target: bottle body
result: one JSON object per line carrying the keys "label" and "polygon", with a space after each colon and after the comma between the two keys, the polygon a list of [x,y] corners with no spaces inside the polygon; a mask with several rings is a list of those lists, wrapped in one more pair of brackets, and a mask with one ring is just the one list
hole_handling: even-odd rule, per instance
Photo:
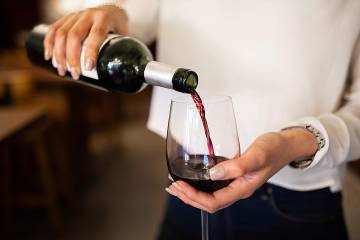
{"label": "bottle body", "polygon": [[[81,64],[81,73],[80,77],[77,81],[93,87],[111,91],[136,92],[142,89],[148,84],[169,88],[182,92],[190,92],[196,88],[197,84],[197,77],[196,73],[190,70],[174,67],[154,61],[152,56],[146,45],[133,38],[110,34],[105,40],[100,48],[95,68],[89,71],[85,69],[84,49],[86,44],[82,47],[80,62]],[[26,47],[29,59],[34,63],[38,65],[54,71],[57,66],[56,59],[52,59],[48,61],[44,60],[44,53],[43,42],[47,29],[46,25],[39,25],[29,34],[26,43]]]}

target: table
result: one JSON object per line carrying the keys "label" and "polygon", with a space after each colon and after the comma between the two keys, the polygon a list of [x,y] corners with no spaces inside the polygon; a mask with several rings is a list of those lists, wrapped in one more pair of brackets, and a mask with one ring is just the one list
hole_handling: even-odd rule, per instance
{"label": "table", "polygon": [[[5,231],[9,230],[11,219],[11,213],[12,203],[17,202],[34,205],[44,204],[47,206],[50,220],[55,229],[61,229],[60,213],[56,195],[56,188],[53,173],[47,151],[47,141],[45,131],[49,124],[49,120],[43,107],[37,105],[32,106],[16,107],[8,107],[0,108],[0,152],[2,184],[2,196],[3,212]],[[42,187],[42,192],[41,196],[30,195],[14,198],[12,192],[11,185],[12,162],[10,146],[18,141],[26,138],[33,145],[36,161],[36,166],[39,170],[40,179]]]}

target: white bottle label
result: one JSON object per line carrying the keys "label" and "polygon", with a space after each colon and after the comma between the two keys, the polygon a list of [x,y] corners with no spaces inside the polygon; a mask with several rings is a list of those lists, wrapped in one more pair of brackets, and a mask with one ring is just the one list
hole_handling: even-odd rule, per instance
{"label": "white bottle label", "polygon": [[[86,70],[85,66],[86,62],[85,55],[87,39],[85,39],[82,45],[81,53],[80,57],[80,61],[81,75],[94,79],[99,80],[96,68],[96,66],[91,70]],[[45,35],[48,31],[48,25],[42,24],[36,26],[33,30],[35,32]],[[119,37],[119,35],[113,34],[108,34],[108,35],[104,41],[99,49],[99,53],[100,52],[103,46],[110,40],[116,37]],[[58,66],[57,62],[54,56],[52,59],[52,64],[56,69]],[[70,67],[68,63],[67,66],[67,71],[70,71]]]}
{"label": "white bottle label", "polygon": [[[98,80],[99,78],[97,73],[96,66],[91,70],[87,70],[85,66],[86,65],[86,61],[85,56],[87,39],[85,39],[82,46],[80,58],[80,67],[81,75],[85,76],[86,77]],[[99,52],[100,52],[103,46],[109,41],[114,38],[119,36],[120,35],[113,34],[109,34],[102,44],[100,48],[99,47]],[[52,64],[56,69],[58,66],[57,62],[54,56],[52,59]],[[67,71],[69,71],[71,70],[69,65],[67,62]]]}

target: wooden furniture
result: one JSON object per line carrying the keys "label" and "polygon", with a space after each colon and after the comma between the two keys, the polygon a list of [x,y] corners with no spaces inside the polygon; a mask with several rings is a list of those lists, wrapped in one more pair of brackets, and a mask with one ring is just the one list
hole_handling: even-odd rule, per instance
{"label": "wooden furniture", "polygon": [[[49,139],[47,138],[46,131],[50,124],[50,122],[43,108],[38,106],[29,106],[18,108],[14,107],[0,108],[0,151],[2,195],[2,208],[5,231],[8,231],[12,221],[11,217],[12,215],[13,204],[32,206],[43,205],[47,206],[49,218],[54,229],[58,231],[62,229],[62,224],[53,172],[48,153],[48,147]],[[34,151],[36,169],[39,174],[40,183],[42,191],[40,195],[30,194],[19,196],[13,191],[12,184],[15,180],[16,174],[12,175],[17,169],[12,169],[13,163],[16,159],[13,158],[12,146],[16,145],[20,142],[29,144]]]}

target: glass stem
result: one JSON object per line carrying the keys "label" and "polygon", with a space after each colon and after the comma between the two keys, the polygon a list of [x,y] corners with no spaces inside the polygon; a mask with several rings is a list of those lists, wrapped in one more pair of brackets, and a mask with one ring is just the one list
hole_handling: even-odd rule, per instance
{"label": "glass stem", "polygon": [[201,210],[201,220],[202,236],[202,240],[209,240],[209,234],[208,217],[208,212],[207,212],[203,210]]}

